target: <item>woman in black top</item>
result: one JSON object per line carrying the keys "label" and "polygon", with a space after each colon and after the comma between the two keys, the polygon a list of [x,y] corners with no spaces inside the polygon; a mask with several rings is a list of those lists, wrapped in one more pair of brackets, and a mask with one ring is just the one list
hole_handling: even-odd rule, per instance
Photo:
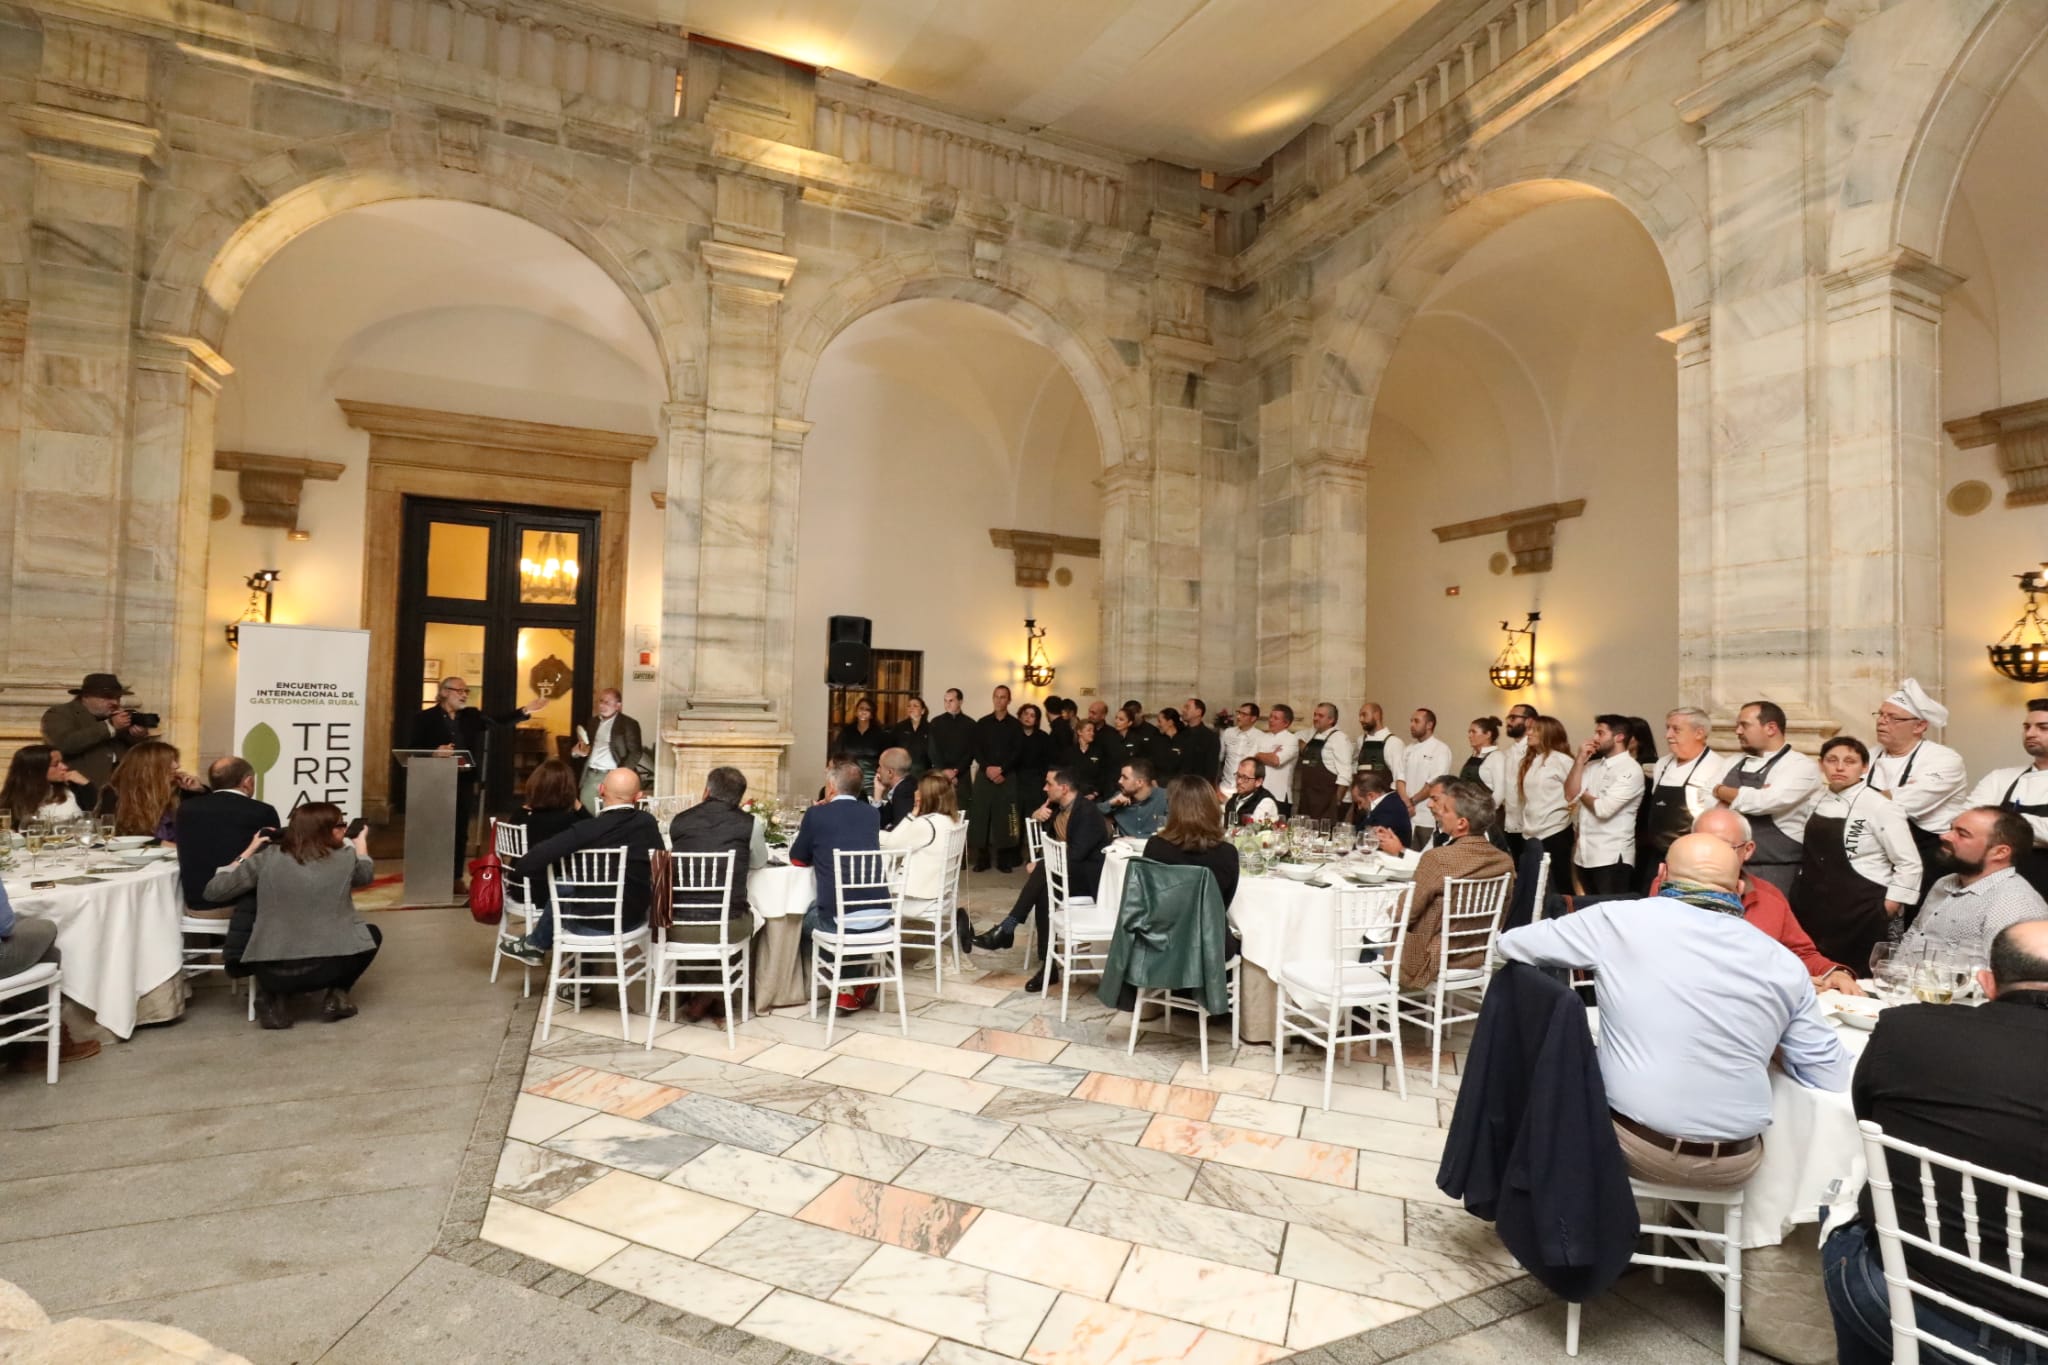
{"label": "woman in black top", "polygon": [[[526,848],[531,850],[546,840],[591,817],[580,805],[578,783],[573,768],[561,758],[549,758],[536,767],[528,779],[523,802],[523,819],[503,822],[523,826],[526,832]],[[526,897],[537,913],[544,913],[551,904],[545,877],[534,877]],[[503,875],[511,876],[508,862]]]}
{"label": "woman in black top", "polygon": [[1181,717],[1177,710],[1168,707],[1158,713],[1157,727],[1160,738],[1151,745],[1155,781],[1164,784],[1183,771],[1181,736],[1183,729]]}
{"label": "woman in black top", "polygon": [[[1147,840],[1141,856],[1165,864],[1202,866],[1208,868],[1216,880],[1226,911],[1232,902],[1241,876],[1237,849],[1223,838],[1222,813],[1215,786],[1193,775],[1179,775],[1167,783],[1167,821],[1160,831]],[[1234,929],[1227,932],[1226,959],[1237,957],[1240,949],[1239,937]]]}
{"label": "woman in black top", "polygon": [[1019,784],[1019,799],[1033,809],[1044,800],[1044,786],[1056,758],[1050,733],[1043,723],[1041,710],[1036,704],[1025,703],[1017,713],[1025,732],[1023,749],[1016,765]]}
{"label": "woman in black top", "polygon": [[1102,787],[1103,752],[1097,740],[1097,728],[1093,720],[1078,717],[1074,722],[1074,743],[1071,749],[1060,758],[1060,766],[1073,769],[1081,779],[1084,789],[1078,794],[1092,800],[1100,798]]}
{"label": "woman in black top", "polygon": [[863,781],[862,791],[872,790],[879,755],[888,744],[890,736],[876,723],[873,703],[864,697],[856,701],[854,721],[841,728],[833,743],[833,753],[842,754],[860,764]]}
{"label": "woman in black top", "polygon": [[921,696],[912,696],[906,701],[906,717],[896,725],[890,738],[894,746],[904,748],[910,759],[911,767],[908,780],[914,782],[930,769],[929,714],[928,707]]}

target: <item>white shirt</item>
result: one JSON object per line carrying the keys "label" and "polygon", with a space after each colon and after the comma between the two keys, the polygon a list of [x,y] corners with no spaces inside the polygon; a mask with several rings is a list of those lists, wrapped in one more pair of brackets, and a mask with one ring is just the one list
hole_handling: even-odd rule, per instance
{"label": "white shirt", "polygon": [[1525,775],[1512,767],[1507,774],[1508,828],[1532,839],[1546,838],[1566,828],[1571,821],[1564,786],[1574,764],[1569,755],[1552,751],[1535,756]]}
{"label": "white shirt", "polygon": [[1506,754],[1496,746],[1485,746],[1479,753],[1480,761],[1479,778],[1493,796],[1497,805],[1504,803],[1507,778]]}
{"label": "white shirt", "polygon": [[1758,772],[1776,759],[1762,787],[1740,789],[1730,809],[1749,817],[1768,816],[1779,831],[1795,842],[1803,842],[1805,825],[1826,788],[1819,766],[1811,757],[1786,745],[1771,755],[1744,755],[1723,774],[1721,784],[1733,783],[1736,772]]}
{"label": "white shirt", "polygon": [[1312,733],[1311,740],[1321,739],[1325,742],[1320,754],[1320,765],[1332,774],[1341,790],[1348,789],[1354,770],[1354,751],[1351,740],[1339,729],[1334,727],[1329,730]]}
{"label": "white shirt", "polygon": [[1850,866],[1858,875],[1886,887],[1886,899],[1910,905],[1918,899],[1923,867],[1917,847],[1913,842],[1907,818],[1895,803],[1869,787],[1867,782],[1858,781],[1838,793],[1823,791],[1811,816],[1844,820],[1843,844]]}
{"label": "white shirt", "polygon": [[1427,802],[1417,800],[1418,794],[1429,782],[1456,772],[1457,766],[1447,743],[1433,736],[1427,739],[1408,744],[1404,750],[1401,767],[1394,770],[1397,780],[1404,784],[1408,799],[1416,802],[1413,812],[1413,824],[1434,828],[1434,818]]}
{"label": "white shirt", "polygon": [[83,813],[72,790],[67,787],[59,790],[44,804],[36,810],[36,817],[51,823],[65,823],[79,818]]}
{"label": "white shirt", "polygon": [[1220,746],[1221,770],[1218,775],[1227,789],[1234,790],[1234,778],[1238,766],[1244,759],[1253,757],[1266,748],[1262,742],[1266,737],[1266,732],[1259,728],[1245,729],[1234,727],[1222,732]]}
{"label": "white shirt", "polygon": [[1685,787],[1685,803],[1689,815],[1694,818],[1717,802],[1713,791],[1722,781],[1732,760],[1727,756],[1706,750],[1691,760],[1682,760],[1669,753],[1660,759],[1655,771],[1654,786],[1660,788]]}
{"label": "white shirt", "polygon": [[909,850],[904,866],[903,895],[908,901],[935,902],[945,894],[953,870],[946,856],[946,833],[958,822],[955,817],[932,813],[905,819],[892,829],[881,832],[879,839],[881,848]]}
{"label": "white shirt", "polygon": [[1251,756],[1264,752],[1272,752],[1280,762],[1268,765],[1263,785],[1281,802],[1290,802],[1292,798],[1292,782],[1301,744],[1300,739],[1289,730],[1276,733],[1262,731],[1246,755]]}
{"label": "white shirt", "polygon": [[1502,786],[1495,789],[1496,799],[1503,803],[1503,830],[1510,834],[1522,832],[1518,801],[1512,790],[1528,743],[1526,738],[1512,740],[1500,749],[1504,778]]}
{"label": "white shirt", "polygon": [[[2048,806],[2048,770],[2029,766],[1996,769],[1980,780],[1967,796],[1966,807],[1986,806],[2003,807],[2009,792],[2015,804]],[[2033,830],[2037,845],[2048,844],[2048,817],[2037,815],[2022,815]]]}
{"label": "white shirt", "polygon": [[1874,789],[1887,792],[1915,826],[1928,833],[1946,833],[1956,815],[1968,808],[1966,768],[1959,754],[1946,746],[1924,740],[1906,754],[1896,756],[1881,751],[1874,756],[1867,780]]}
{"label": "white shirt", "polygon": [[610,747],[610,738],[615,717],[602,718],[593,737],[586,767],[587,771],[602,773],[612,770],[617,764]]}
{"label": "white shirt", "polygon": [[1619,863],[1633,865],[1635,860],[1636,820],[1646,784],[1640,764],[1627,752],[1606,755],[1587,764],[1582,777],[1581,797],[1592,797],[1590,806],[1582,799],[1578,804],[1578,835],[1574,861],[1579,867],[1600,868]]}

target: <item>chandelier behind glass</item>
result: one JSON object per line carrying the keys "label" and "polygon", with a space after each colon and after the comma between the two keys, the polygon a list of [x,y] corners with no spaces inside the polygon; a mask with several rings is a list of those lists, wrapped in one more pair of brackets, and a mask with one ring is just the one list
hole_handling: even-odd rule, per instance
{"label": "chandelier behind glass", "polygon": [[534,556],[522,556],[520,563],[520,598],[522,602],[573,603],[577,596],[580,568],[575,557],[575,537],[557,532],[545,532],[540,537]]}

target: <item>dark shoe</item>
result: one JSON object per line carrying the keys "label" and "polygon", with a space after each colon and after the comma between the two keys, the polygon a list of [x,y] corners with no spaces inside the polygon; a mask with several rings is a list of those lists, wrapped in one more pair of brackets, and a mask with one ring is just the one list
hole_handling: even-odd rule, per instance
{"label": "dark shoe", "polygon": [[1024,989],[1028,992],[1044,992],[1051,984],[1058,984],[1061,979],[1060,973],[1048,963],[1025,983]]}
{"label": "dark shoe", "polygon": [[971,866],[971,870],[977,872],[985,872],[990,870],[991,864],[990,856],[987,850],[980,850],[975,853]]}
{"label": "dark shoe", "polygon": [[327,1022],[335,1022],[353,1017],[359,1012],[346,992],[339,989],[330,988],[325,995],[321,1012],[323,1020]]}
{"label": "dark shoe", "polygon": [[288,1029],[293,1027],[288,998],[259,988],[257,1000],[257,1021],[263,1029]]}
{"label": "dark shoe", "polygon": [[592,1000],[595,993],[593,988],[588,986],[580,986],[572,982],[559,984],[556,990],[556,999],[563,1004],[588,1005]]}
{"label": "dark shoe", "polygon": [[504,955],[519,961],[526,966],[546,966],[548,961],[547,953],[523,939],[503,943],[500,950]]}
{"label": "dark shoe", "polygon": [[684,1016],[692,1022],[698,1022],[715,1013],[723,1014],[723,999],[720,995],[704,993],[692,997],[684,1010]]}
{"label": "dark shoe", "polygon": [[1014,923],[1006,919],[987,931],[974,935],[972,941],[976,947],[989,951],[1001,951],[1013,947],[1016,927]]}
{"label": "dark shoe", "polygon": [[996,862],[996,870],[1001,873],[1008,874],[1016,871],[1021,861],[1020,855],[1013,851],[1008,851],[998,855]]}

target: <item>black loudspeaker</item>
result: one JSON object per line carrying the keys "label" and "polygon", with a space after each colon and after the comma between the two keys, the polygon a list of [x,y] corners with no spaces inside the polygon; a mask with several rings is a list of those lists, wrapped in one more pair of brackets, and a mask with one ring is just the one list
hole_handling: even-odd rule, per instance
{"label": "black loudspeaker", "polygon": [[826,681],[829,686],[841,688],[865,688],[871,683],[872,661],[870,648],[871,624],[869,618],[850,616],[832,616],[828,625],[828,655]]}

